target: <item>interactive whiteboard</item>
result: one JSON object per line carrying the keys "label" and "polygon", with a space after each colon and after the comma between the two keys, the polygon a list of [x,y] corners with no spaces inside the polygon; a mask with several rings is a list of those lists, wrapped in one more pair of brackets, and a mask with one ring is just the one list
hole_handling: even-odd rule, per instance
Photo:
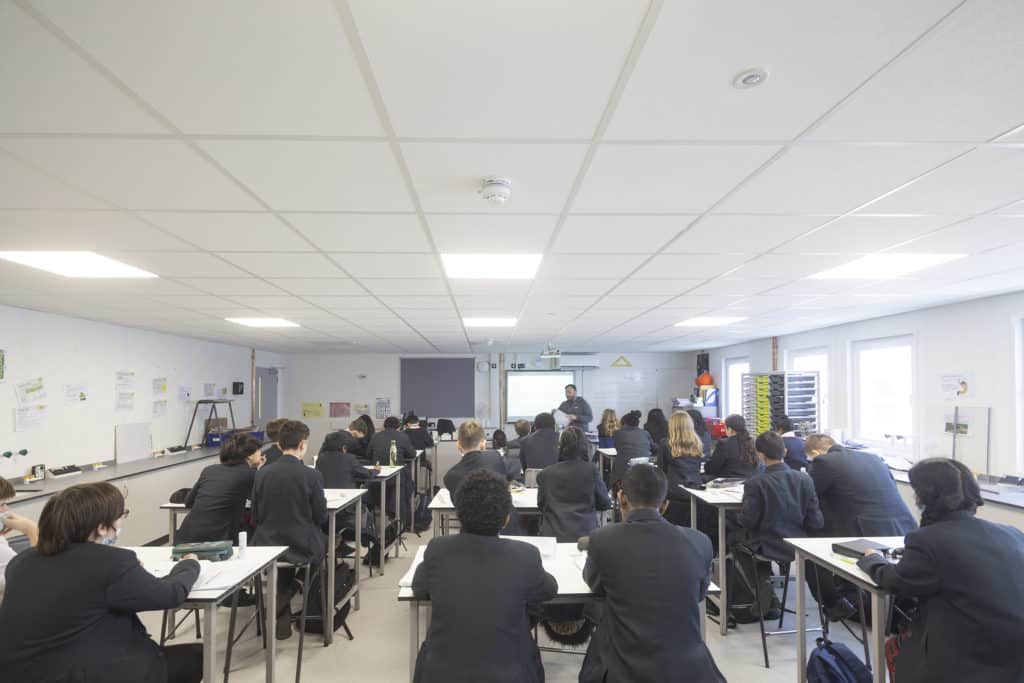
{"label": "interactive whiteboard", "polygon": [[550,412],[565,400],[564,386],[575,382],[574,373],[570,371],[509,371],[506,376],[506,411],[508,420],[526,419],[533,420],[536,415],[543,412]]}

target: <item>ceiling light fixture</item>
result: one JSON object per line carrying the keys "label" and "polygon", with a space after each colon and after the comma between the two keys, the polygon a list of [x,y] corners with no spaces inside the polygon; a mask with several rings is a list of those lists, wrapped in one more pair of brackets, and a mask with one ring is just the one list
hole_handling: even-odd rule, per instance
{"label": "ceiling light fixture", "polygon": [[674,327],[707,327],[722,326],[731,324],[745,320],[745,317],[733,317],[723,316],[713,317],[695,317],[676,323]]}
{"label": "ceiling light fixture", "polygon": [[463,321],[464,327],[515,327],[517,320],[515,317],[464,317]]}
{"label": "ceiling light fixture", "polygon": [[0,259],[27,266],[70,278],[157,278],[157,275],[89,251],[1,251]]}
{"label": "ceiling light fixture", "polygon": [[226,321],[244,326],[258,328],[298,328],[299,324],[280,318],[225,318]]}
{"label": "ceiling light fixture", "polygon": [[462,254],[442,253],[441,260],[448,279],[533,279],[542,260],[543,254]]}
{"label": "ceiling light fixture", "polygon": [[549,341],[539,355],[539,358],[547,360],[550,359],[559,359],[561,355],[560,349],[555,348]]}
{"label": "ceiling light fixture", "polygon": [[484,178],[478,191],[481,196],[487,201],[494,206],[501,206],[510,199],[512,182],[511,179],[498,176],[493,176]]}
{"label": "ceiling light fixture", "polygon": [[931,254],[891,253],[887,252],[867,255],[843,265],[829,269],[810,276],[811,279],[894,279],[921,270],[964,258],[967,254]]}
{"label": "ceiling light fixture", "polygon": [[736,75],[732,81],[733,87],[739,89],[749,89],[760,85],[766,81],[768,77],[768,72],[762,69],[752,68],[743,71]]}

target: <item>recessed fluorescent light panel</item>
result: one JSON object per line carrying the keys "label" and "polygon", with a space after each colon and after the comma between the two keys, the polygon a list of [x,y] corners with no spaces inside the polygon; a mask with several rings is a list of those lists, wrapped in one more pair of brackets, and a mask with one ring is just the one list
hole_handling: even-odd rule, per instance
{"label": "recessed fluorescent light panel", "polygon": [[964,258],[967,254],[924,254],[902,253],[880,253],[865,256],[843,265],[823,271],[811,276],[811,279],[889,279],[898,278],[914,272]]}
{"label": "recessed fluorescent light panel", "polygon": [[535,275],[542,259],[542,254],[451,254],[446,253],[440,255],[448,279],[532,279]]}
{"label": "recessed fluorescent light panel", "polygon": [[70,278],[155,278],[157,275],[114,260],[89,251],[2,251],[0,255],[1,259],[35,268]]}
{"label": "recessed fluorescent light panel", "polygon": [[515,317],[502,318],[500,317],[468,317],[463,319],[463,323],[465,327],[515,327],[517,320]]}
{"label": "recessed fluorescent light panel", "polygon": [[296,323],[280,318],[225,318],[226,321],[249,327],[262,328],[295,328],[300,326]]}
{"label": "recessed fluorescent light panel", "polygon": [[709,327],[729,325],[747,319],[744,317],[695,317],[674,324],[677,327]]}

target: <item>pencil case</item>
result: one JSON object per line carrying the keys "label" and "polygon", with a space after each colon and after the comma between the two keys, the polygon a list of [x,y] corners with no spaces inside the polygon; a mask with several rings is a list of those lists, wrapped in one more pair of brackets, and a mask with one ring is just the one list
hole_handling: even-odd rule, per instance
{"label": "pencil case", "polygon": [[188,554],[194,554],[201,560],[208,560],[214,562],[230,559],[233,555],[233,547],[231,541],[210,541],[206,542],[187,543],[175,545],[172,549],[172,559],[176,561]]}

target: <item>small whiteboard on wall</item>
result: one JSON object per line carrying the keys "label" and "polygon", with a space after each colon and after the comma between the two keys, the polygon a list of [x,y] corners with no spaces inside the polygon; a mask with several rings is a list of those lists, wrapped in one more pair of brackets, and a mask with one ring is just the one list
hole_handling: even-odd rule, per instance
{"label": "small whiteboard on wall", "polygon": [[115,459],[118,464],[151,458],[153,449],[152,443],[151,422],[115,425]]}

